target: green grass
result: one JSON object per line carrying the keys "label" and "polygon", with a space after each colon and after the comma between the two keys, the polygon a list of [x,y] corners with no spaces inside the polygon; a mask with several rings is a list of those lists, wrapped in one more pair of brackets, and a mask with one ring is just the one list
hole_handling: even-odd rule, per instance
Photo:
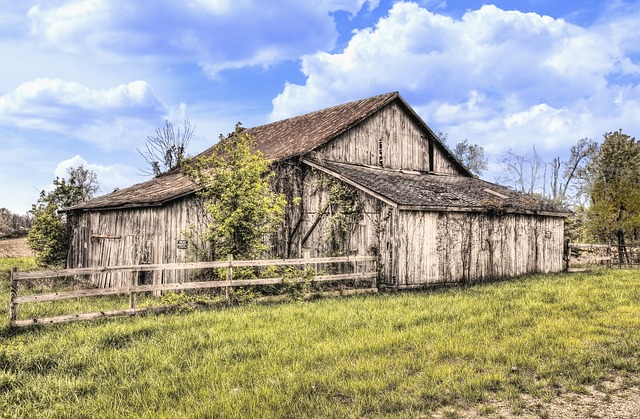
{"label": "green grass", "polygon": [[[500,283],[427,291],[268,305],[247,305],[225,309],[55,325],[14,331],[4,328],[0,335],[0,415],[26,417],[417,417],[443,407],[447,417],[456,417],[456,409],[477,405],[489,413],[491,400],[507,401],[516,412],[525,405],[523,393],[546,402],[564,390],[577,391],[615,375],[634,380],[640,370],[640,273],[636,271],[611,271],[583,274],[534,276]],[[7,272],[3,271],[0,299],[8,301]],[[0,317],[8,316],[5,302]]]}

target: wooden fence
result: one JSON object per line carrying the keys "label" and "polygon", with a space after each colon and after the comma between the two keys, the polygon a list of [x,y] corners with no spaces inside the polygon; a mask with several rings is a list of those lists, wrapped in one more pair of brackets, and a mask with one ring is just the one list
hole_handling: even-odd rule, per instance
{"label": "wooden fence", "polygon": [[[373,280],[373,286],[365,290],[352,290],[354,294],[366,291],[377,292],[377,269],[358,272],[358,262],[377,262],[376,256],[347,256],[342,257],[261,260],[234,260],[230,256],[227,261],[163,264],[153,264],[43,271],[21,272],[16,268],[12,268],[10,287],[10,326],[25,326],[37,324],[49,324],[109,317],[132,315],[145,312],[163,311],[171,306],[136,308],[137,294],[145,292],[178,291],[185,290],[224,288],[227,299],[229,298],[229,288],[262,285],[274,285],[283,283],[284,277],[253,279],[233,279],[233,267],[313,266],[317,270],[311,282],[319,282],[349,280]],[[18,320],[18,306],[21,304],[89,297],[129,294],[129,309],[105,311],[25,319]],[[122,272],[131,273],[131,285],[124,287],[94,288],[38,294],[18,295],[18,284],[23,281],[92,275],[108,272]],[[139,272],[162,272],[166,270],[182,270],[215,269],[226,268],[226,280],[202,281],[147,285],[138,285]],[[353,265],[353,273],[324,275],[317,275],[318,265],[332,264],[349,263]]]}
{"label": "wooden fence", "polygon": [[640,267],[640,247],[636,246],[625,246],[594,244],[589,244],[575,243],[567,242],[565,249],[565,255],[566,271],[584,270],[595,267],[620,268],[629,268]]}

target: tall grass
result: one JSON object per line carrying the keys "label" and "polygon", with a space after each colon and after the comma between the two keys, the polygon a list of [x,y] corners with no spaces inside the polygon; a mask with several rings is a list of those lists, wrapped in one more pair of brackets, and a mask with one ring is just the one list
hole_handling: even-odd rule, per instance
{"label": "tall grass", "polygon": [[[407,417],[426,415],[443,406],[462,407],[500,400],[519,410],[525,393],[545,402],[564,390],[579,391],[610,376],[635,377],[640,369],[640,279],[637,271],[613,271],[588,274],[535,276],[507,282],[428,291],[269,305],[248,305],[215,311],[202,311],[59,325],[4,332],[0,340],[0,415],[24,417],[354,417],[362,416]],[[8,302],[8,288],[3,282],[0,298]]]}

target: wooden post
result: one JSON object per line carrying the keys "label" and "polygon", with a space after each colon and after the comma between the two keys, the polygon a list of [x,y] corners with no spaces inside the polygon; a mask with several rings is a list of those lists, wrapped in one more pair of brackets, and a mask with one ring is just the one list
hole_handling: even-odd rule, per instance
{"label": "wooden post", "polygon": [[233,256],[234,255],[231,254],[227,255],[228,266],[227,269],[227,276],[226,278],[227,282],[227,286],[225,287],[225,291],[227,302],[229,305],[230,303],[229,288],[231,284],[232,278],[232,270]]}
{"label": "wooden post", "polygon": [[376,272],[376,275],[373,280],[373,288],[379,289],[378,288],[378,275],[379,277],[381,271],[380,268],[380,252],[377,252],[376,258],[374,262],[374,268]]}
{"label": "wooden post", "polygon": [[[302,265],[303,269],[302,277],[303,281],[307,274],[307,269],[309,268],[309,264],[306,263]],[[310,249],[306,249],[303,253],[303,259],[309,259],[310,257]],[[303,282],[302,286],[302,290],[303,296],[311,291],[309,290],[311,289],[307,289],[306,285]],[[314,276],[317,276],[317,264],[314,264],[315,268],[316,275]]]}
{"label": "wooden post", "polygon": [[[130,309],[135,310],[136,308],[137,293],[132,291],[131,293],[130,291]],[[130,284],[133,287],[137,286],[138,272],[139,271],[134,271],[136,272],[133,272],[131,277]]]}
{"label": "wooden post", "polygon": [[17,315],[18,305],[15,301],[18,295],[18,282],[16,278],[16,275],[19,269],[18,267],[13,267],[11,271],[10,288],[10,326],[14,326],[17,319]]}
{"label": "wooden post", "polygon": [[568,271],[570,267],[571,249],[571,242],[572,241],[568,240],[566,242],[566,258],[565,263],[566,263],[565,267],[565,271],[569,272]]}

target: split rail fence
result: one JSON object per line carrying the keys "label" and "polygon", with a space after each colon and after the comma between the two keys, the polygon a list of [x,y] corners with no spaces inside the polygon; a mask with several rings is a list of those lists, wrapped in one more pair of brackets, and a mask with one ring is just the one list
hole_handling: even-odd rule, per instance
{"label": "split rail fence", "polygon": [[[337,294],[355,294],[369,292],[377,292],[377,269],[365,269],[374,266],[377,260],[376,256],[347,256],[343,257],[258,260],[234,260],[230,256],[226,261],[162,264],[152,264],[42,271],[20,272],[18,268],[13,268],[11,273],[10,294],[10,326],[18,327],[39,324],[59,323],[110,317],[135,315],[139,313],[165,311],[172,306],[136,307],[138,293],[173,291],[224,288],[227,300],[230,288],[263,285],[275,285],[283,283],[284,277],[252,279],[233,279],[233,268],[242,267],[259,267],[298,266],[315,267],[316,273],[311,282],[319,282],[353,280],[372,280],[371,288],[338,291]],[[18,319],[18,307],[23,304],[91,297],[129,294],[129,309],[104,311],[24,319]],[[37,294],[19,295],[18,290],[20,283],[25,281],[104,274],[110,272],[131,273],[131,285],[122,287],[93,288]],[[162,272],[168,270],[198,270],[226,268],[226,279],[218,280],[142,285],[138,284],[140,272]],[[340,263],[353,264],[353,273],[317,275],[319,265],[331,265]],[[364,272],[359,272],[359,262],[374,262],[366,264]]]}

